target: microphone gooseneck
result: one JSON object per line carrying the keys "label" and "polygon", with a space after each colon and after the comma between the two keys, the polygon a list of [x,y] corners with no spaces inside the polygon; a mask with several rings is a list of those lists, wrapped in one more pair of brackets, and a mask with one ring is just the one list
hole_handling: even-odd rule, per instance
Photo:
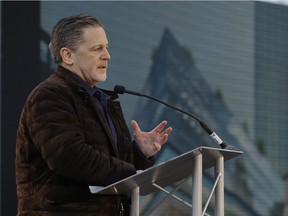
{"label": "microphone gooseneck", "polygon": [[183,110],[179,108],[169,104],[154,97],[137,92],[129,90],[127,90],[124,86],[116,85],[114,88],[114,92],[115,92],[118,94],[122,94],[126,93],[139,96],[148,98],[158,102],[167,106],[182,113],[191,117],[196,120],[197,120],[200,125],[209,135],[222,149],[225,149],[227,146],[227,144],[223,142],[217,134],[204,122],[199,118],[194,115]]}

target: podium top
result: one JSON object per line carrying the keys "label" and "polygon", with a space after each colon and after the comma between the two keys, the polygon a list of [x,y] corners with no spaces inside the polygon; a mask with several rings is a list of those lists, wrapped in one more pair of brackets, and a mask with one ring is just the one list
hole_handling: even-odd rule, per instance
{"label": "podium top", "polygon": [[244,153],[242,151],[230,150],[214,148],[206,147],[200,147],[180,155],[157,165],[151,167],[147,169],[142,172],[135,174],[122,180],[100,189],[94,192],[100,194],[127,194],[136,187],[140,187],[140,195],[146,195],[152,193],[157,189],[151,184],[154,183],[162,187],[165,187],[188,177],[192,175],[194,163],[194,159],[199,155],[202,154],[202,164],[203,170],[214,167],[216,163],[216,159],[223,157],[224,161],[229,160]]}

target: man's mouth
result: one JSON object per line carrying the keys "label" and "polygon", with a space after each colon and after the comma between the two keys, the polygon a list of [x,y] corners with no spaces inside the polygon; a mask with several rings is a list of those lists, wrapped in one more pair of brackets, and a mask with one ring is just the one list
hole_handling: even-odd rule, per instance
{"label": "man's mouth", "polygon": [[99,69],[106,69],[108,67],[105,65],[101,65],[103,66],[98,66]]}

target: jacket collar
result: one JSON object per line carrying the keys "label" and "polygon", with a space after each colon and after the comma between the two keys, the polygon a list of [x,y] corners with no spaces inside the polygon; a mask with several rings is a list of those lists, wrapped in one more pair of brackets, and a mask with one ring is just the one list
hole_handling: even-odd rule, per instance
{"label": "jacket collar", "polygon": [[[77,90],[82,93],[84,92],[87,94],[92,95],[90,94],[94,92],[87,91],[87,88],[84,88],[83,85],[80,80],[74,78],[76,77],[75,73],[60,65],[57,68],[54,73],[55,75],[60,77],[68,83],[71,87],[77,91]],[[110,96],[110,99],[114,100],[118,98],[118,94],[111,90],[105,90],[107,89],[98,88]],[[81,79],[80,76],[79,78]]]}

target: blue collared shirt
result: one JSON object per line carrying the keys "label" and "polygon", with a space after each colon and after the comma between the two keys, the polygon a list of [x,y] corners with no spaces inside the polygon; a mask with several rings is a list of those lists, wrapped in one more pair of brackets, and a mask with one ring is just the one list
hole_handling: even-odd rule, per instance
{"label": "blue collared shirt", "polygon": [[108,113],[107,108],[108,101],[110,98],[110,96],[108,95],[100,89],[95,86],[92,87],[87,84],[82,78],[77,75],[78,74],[73,73],[75,80],[79,81],[81,85],[88,93],[93,98],[97,105],[97,106],[101,111],[106,118],[110,127],[114,143],[116,144],[115,146],[117,147],[117,134],[114,123],[113,122]]}

